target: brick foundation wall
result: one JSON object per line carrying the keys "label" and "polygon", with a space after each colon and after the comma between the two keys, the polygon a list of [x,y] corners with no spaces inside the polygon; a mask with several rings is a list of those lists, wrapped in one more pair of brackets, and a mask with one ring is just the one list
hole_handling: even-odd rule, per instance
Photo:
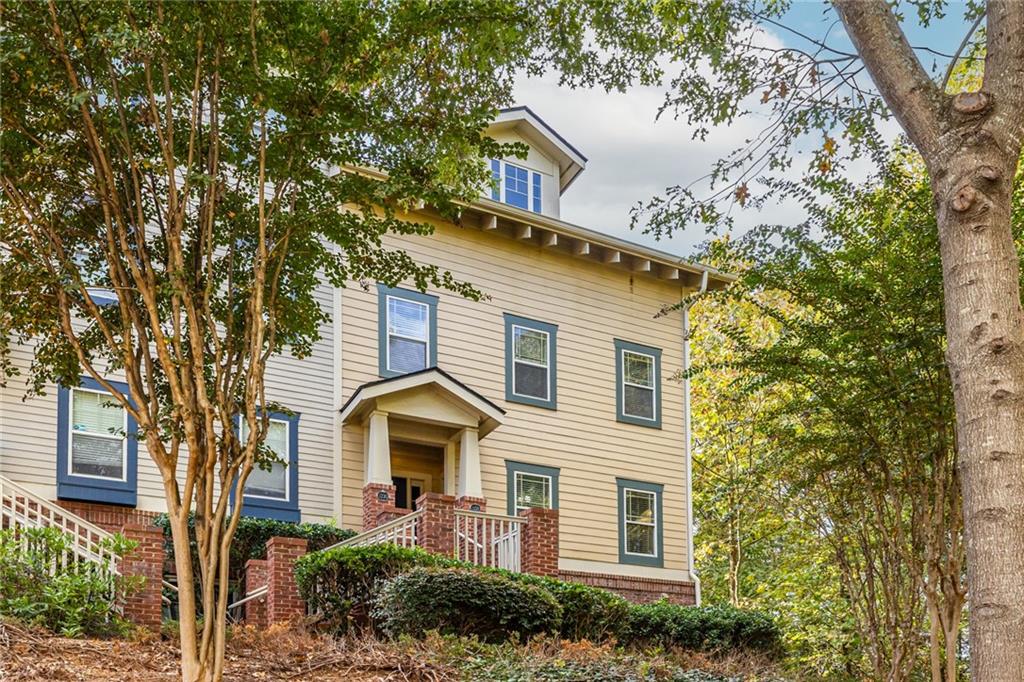
{"label": "brick foundation wall", "polygon": [[521,572],[550,577],[557,577],[559,573],[558,563],[559,543],[559,513],[557,509],[531,508],[520,513],[527,521],[523,528],[521,542]]}
{"label": "brick foundation wall", "polygon": [[650,603],[665,597],[672,603],[686,605],[696,604],[694,583],[654,578],[592,573],[576,571],[560,571],[558,577],[566,581],[575,582],[612,591],[633,602],[640,603]]}
{"label": "brick foundation wall", "polygon": [[159,632],[162,624],[162,604],[161,599],[164,552],[163,535],[160,529],[151,525],[131,524],[117,530],[128,539],[138,543],[136,548],[126,555],[121,561],[120,568],[124,576],[142,576],[144,580],[142,586],[125,600],[124,609],[125,617],[137,625],[147,628],[154,632]]}
{"label": "brick foundation wall", "polygon": [[158,516],[158,512],[141,510],[133,508],[107,504],[68,500],[55,500],[54,503],[93,524],[111,533],[120,532],[123,526],[136,525],[151,526],[154,518]]}
{"label": "brick foundation wall", "polygon": [[307,540],[303,538],[272,537],[267,543],[267,554],[268,592],[266,606],[268,624],[294,621],[303,618],[306,612],[306,605],[300,596],[295,578],[294,565],[296,560],[307,553]]}

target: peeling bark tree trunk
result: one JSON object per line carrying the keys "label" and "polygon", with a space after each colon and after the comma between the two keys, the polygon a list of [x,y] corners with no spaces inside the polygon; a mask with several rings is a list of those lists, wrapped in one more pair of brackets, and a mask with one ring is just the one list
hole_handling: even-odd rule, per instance
{"label": "peeling bark tree trunk", "polygon": [[905,37],[887,0],[832,0],[845,27],[886,104],[923,157],[930,175],[936,208],[942,260],[948,349],[947,360],[954,388],[966,542],[972,679],[981,682],[1020,682],[1024,664],[1024,317],[1021,302],[1019,263],[1012,236],[1011,215],[1012,189],[1024,139],[1024,3],[1017,0],[989,0],[986,5],[986,59],[981,91],[948,96],[927,75]]}

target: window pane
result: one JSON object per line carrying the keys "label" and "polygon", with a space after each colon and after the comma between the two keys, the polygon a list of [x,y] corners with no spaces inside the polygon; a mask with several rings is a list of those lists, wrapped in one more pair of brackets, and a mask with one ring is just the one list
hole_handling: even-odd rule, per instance
{"label": "window pane", "polygon": [[388,333],[426,341],[428,330],[428,317],[429,313],[427,305],[398,298],[388,297]]}
{"label": "window pane", "polygon": [[625,490],[626,514],[626,521],[631,522],[654,523],[654,516],[655,494],[646,492],[630,490]]}
{"label": "window pane", "polygon": [[623,410],[624,414],[649,419],[654,419],[654,390],[650,388],[642,388],[626,384],[623,386],[624,394],[624,403]]}
{"label": "window pane", "polygon": [[493,183],[491,191],[491,198],[496,201],[500,201],[500,183],[501,179],[500,172],[500,162],[496,159],[491,159],[491,166]]}
{"label": "window pane", "polygon": [[524,209],[529,209],[528,196],[528,173],[526,170],[510,164],[505,164],[505,202],[511,205]]}
{"label": "window pane", "polygon": [[390,370],[405,373],[425,369],[427,365],[427,343],[419,341],[413,341],[396,337],[389,337],[389,359],[388,366]]}
{"label": "window pane", "polygon": [[520,362],[514,362],[514,394],[533,397],[548,400],[548,368],[527,364]]}
{"label": "window pane", "polygon": [[[287,471],[285,462],[289,461],[288,439],[289,433],[289,426],[286,422],[273,420],[269,422],[264,445],[271,450],[283,461],[271,463],[269,472],[255,465],[246,481],[245,494],[280,499],[287,499]],[[241,428],[241,439],[243,443],[247,440],[248,433],[246,424],[242,421]]]}
{"label": "window pane", "polygon": [[114,402],[111,395],[86,391],[72,390],[72,430],[109,435],[119,435],[124,428],[124,412],[122,407]]}
{"label": "window pane", "polygon": [[653,387],[654,372],[653,361],[652,357],[625,351],[623,354],[623,377],[626,382],[643,386]]}
{"label": "window pane", "polygon": [[120,439],[106,438],[89,435],[83,432],[73,432],[71,439],[71,474],[106,477],[120,480],[124,480],[123,457],[124,440]]}
{"label": "window pane", "polygon": [[523,509],[536,507],[551,508],[551,482],[550,477],[516,472],[516,509]]}
{"label": "window pane", "polygon": [[548,336],[545,332],[519,327],[513,327],[514,341],[514,356],[516,360],[525,360],[547,366]]}
{"label": "window pane", "polygon": [[541,213],[541,177],[539,173],[534,172],[532,175],[533,203],[532,210],[537,213]]}
{"label": "window pane", "polygon": [[634,554],[651,555],[655,555],[655,530],[654,526],[637,525],[626,523],[626,552]]}
{"label": "window pane", "polygon": [[274,461],[269,472],[255,466],[246,481],[245,491],[246,495],[255,495],[280,499],[287,499],[286,484],[287,478],[285,464]]}

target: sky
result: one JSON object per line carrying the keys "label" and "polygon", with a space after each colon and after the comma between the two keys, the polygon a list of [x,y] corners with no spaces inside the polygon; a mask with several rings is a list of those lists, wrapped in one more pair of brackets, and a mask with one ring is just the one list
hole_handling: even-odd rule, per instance
{"label": "sky", "polygon": [[[692,127],[666,116],[655,122],[655,115],[665,93],[662,87],[633,87],[626,93],[606,93],[602,90],[571,90],[557,86],[557,73],[522,81],[516,89],[517,104],[528,106],[589,159],[585,170],[561,197],[561,219],[682,256],[690,256],[707,235],[701,226],[690,227],[661,242],[630,227],[630,208],[664,192],[666,187],[691,182],[706,175],[715,161],[761,130],[766,119],[758,110],[730,125],[712,129],[706,140],[692,140]],[[904,8],[903,27],[912,46],[953,54],[970,25],[964,19],[964,3],[949,2],[945,17],[924,27],[919,24],[913,7]],[[824,0],[795,1],[782,23],[806,35],[821,38],[831,29],[828,42],[838,48],[852,48],[836,14]],[[736,232],[761,223],[797,223],[803,219],[803,211],[793,203],[767,205],[759,211],[733,208]],[[796,47],[807,45],[803,39],[789,31],[773,28],[764,39]],[[917,53],[927,71],[942,74],[948,60],[920,48]],[[866,160],[850,167],[849,174],[866,179],[873,170]],[[894,137],[900,132],[894,122],[885,132]],[[792,175],[798,178],[804,166],[797,162]]]}

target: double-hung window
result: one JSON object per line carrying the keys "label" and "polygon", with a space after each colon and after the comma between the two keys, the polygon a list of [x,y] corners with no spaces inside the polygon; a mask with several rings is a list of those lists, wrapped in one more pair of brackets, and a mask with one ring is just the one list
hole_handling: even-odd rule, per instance
{"label": "double-hung window", "polygon": [[557,326],[552,324],[529,319],[506,313],[504,317],[506,342],[506,400],[553,409],[557,406],[556,374]]}
{"label": "double-hung window", "polygon": [[493,181],[491,193],[491,199],[537,213],[542,212],[542,181],[540,173],[503,161],[492,159],[491,164],[492,177]]}
{"label": "double-hung window", "polygon": [[419,292],[387,287],[379,284],[379,369],[381,376],[392,377],[436,366],[436,321],[437,297]]}
{"label": "double-hung window", "polygon": [[[78,387],[61,387],[58,393],[58,497],[126,505],[134,505],[136,501],[137,459],[138,445],[135,422],[124,407],[100,384],[91,378],[82,378]],[[128,385],[113,381],[109,383],[124,394],[128,393]]]}
{"label": "double-hung window", "polygon": [[[260,454],[264,461],[255,465],[246,480],[243,496],[243,514],[250,516],[288,521],[298,521],[300,516],[297,497],[298,429],[299,414],[268,413],[268,426],[263,445],[267,452]],[[242,418],[239,428],[239,437],[243,444],[248,440],[248,425]]]}
{"label": "double-hung window", "polygon": [[536,507],[550,509],[558,509],[558,489],[559,469],[557,468],[506,460],[508,506],[507,511],[509,515],[514,516],[527,509]]}
{"label": "double-hung window", "polygon": [[663,489],[662,485],[617,478],[619,509],[620,562],[652,566],[662,566],[662,493]]}
{"label": "double-hung window", "polygon": [[660,428],[661,422],[661,389],[660,385],[661,363],[661,350],[654,348],[615,339],[617,394],[617,421]]}

